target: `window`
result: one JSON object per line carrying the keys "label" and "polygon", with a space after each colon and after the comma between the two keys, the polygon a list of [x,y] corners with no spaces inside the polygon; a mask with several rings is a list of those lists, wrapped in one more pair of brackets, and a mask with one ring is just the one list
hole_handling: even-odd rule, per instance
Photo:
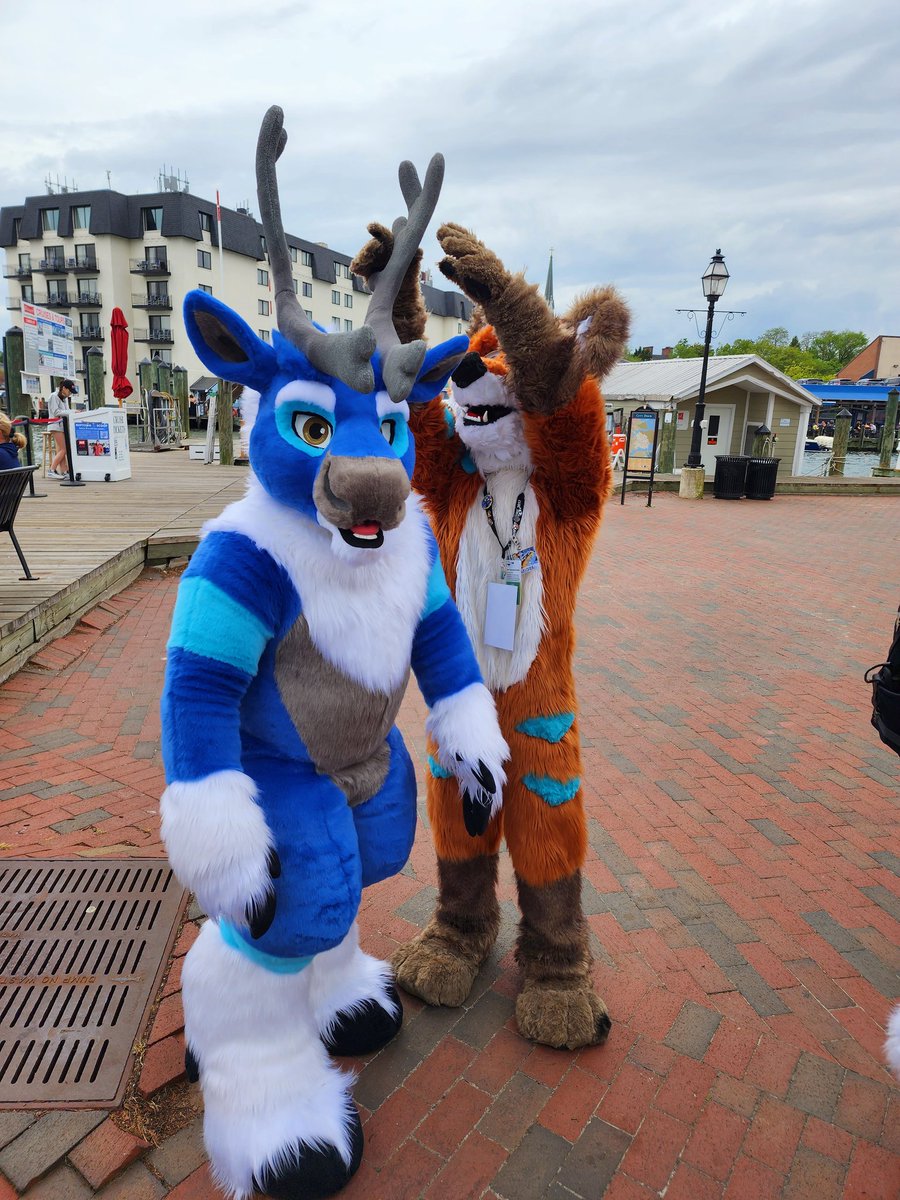
{"label": "window", "polygon": [[96,250],[95,245],[91,244],[75,245],[76,266],[83,266],[96,265]]}
{"label": "window", "polygon": [[302,287],[302,294],[304,297],[311,298],[313,293],[312,283],[308,282],[303,282]]}
{"label": "window", "polygon": [[339,280],[341,275],[342,264],[334,259],[333,263],[334,271],[336,280]]}
{"label": "window", "polygon": [[47,247],[45,253],[45,260],[48,265],[56,264],[59,270],[64,269],[64,249],[62,245]]}
{"label": "window", "polygon": [[260,244],[262,252],[265,255],[267,251],[266,239],[264,235],[260,235]]}
{"label": "window", "polygon": [[72,210],[73,224],[74,229],[79,230],[89,230],[91,215],[91,205],[85,205],[83,206],[74,206]]}
{"label": "window", "polygon": [[211,214],[201,211],[199,214],[199,220],[201,233],[212,233],[212,218]]}
{"label": "window", "polygon": [[148,283],[147,288],[148,303],[169,303],[168,283],[164,281],[153,281]]}
{"label": "window", "polygon": [[31,271],[31,259],[30,252],[18,254],[18,263],[20,272],[25,273]]}
{"label": "window", "polygon": [[343,265],[343,273],[345,280],[351,280],[351,274],[350,270],[349,265]]}
{"label": "window", "polygon": [[263,329],[258,330],[258,335],[261,340],[266,343],[270,342],[270,331]]}
{"label": "window", "polygon": [[332,301],[333,305],[339,306],[341,302],[341,294],[339,290],[333,289],[331,293]]}
{"label": "window", "polygon": [[163,211],[162,207],[149,207],[141,209],[142,229],[144,232],[153,231],[157,231],[161,232],[162,228],[163,215]]}
{"label": "window", "polygon": [[290,245],[289,250],[292,263],[296,263],[298,259],[298,251],[296,247]]}
{"label": "window", "polygon": [[151,340],[162,340],[167,341],[171,340],[171,330],[168,316],[152,315],[149,316],[149,329]]}
{"label": "window", "polygon": [[311,310],[308,310],[304,309],[305,314],[307,318],[311,321],[313,320],[313,314]]}
{"label": "window", "polygon": [[269,282],[269,274],[268,270],[258,268],[257,273],[257,281],[259,286],[268,286]]}
{"label": "window", "polygon": [[204,250],[198,249],[197,254],[197,259],[198,267],[205,269],[211,269],[212,261],[210,252]]}
{"label": "window", "polygon": [[23,284],[21,289],[22,291],[22,299],[24,302],[33,303],[34,301],[33,285],[27,284]]}
{"label": "window", "polygon": [[339,331],[341,327],[341,319],[337,316],[332,316],[332,325],[334,329]]}
{"label": "window", "polygon": [[145,253],[147,262],[163,269],[167,269],[167,251],[165,246],[150,246],[145,248]]}
{"label": "window", "polygon": [[344,306],[348,308],[352,308],[353,304],[353,299],[352,294],[344,294]]}
{"label": "window", "polygon": [[213,295],[213,290],[212,286],[203,284],[198,285],[199,290],[209,295]]}
{"label": "window", "polygon": [[82,334],[92,334],[97,328],[97,315],[82,313],[80,316],[80,328]]}
{"label": "window", "polygon": [[172,362],[172,351],[168,349],[154,348],[153,353],[154,358],[158,357],[161,362],[171,366]]}
{"label": "window", "polygon": [[48,301],[57,301],[55,302],[67,301],[67,289],[65,280],[50,279],[48,282]]}
{"label": "window", "polygon": [[313,258],[312,253],[304,250],[305,251],[301,251],[301,265],[308,267],[312,267],[313,263]]}
{"label": "window", "polygon": [[271,302],[267,300],[258,300],[258,311],[259,315],[269,316],[271,311]]}
{"label": "window", "polygon": [[79,301],[89,303],[96,305],[100,303],[100,299],[97,289],[98,279],[81,279],[79,282]]}
{"label": "window", "polygon": [[352,331],[353,327],[353,322],[349,319],[344,319],[344,331],[348,332]]}
{"label": "window", "polygon": [[21,218],[13,218],[12,235],[13,244],[17,243],[20,239]]}
{"label": "window", "polygon": [[41,209],[41,223],[43,232],[54,232],[58,230],[59,218],[59,208]]}
{"label": "window", "polygon": [[298,282],[296,279],[292,279],[292,284],[294,295],[298,294]]}
{"label": "window", "polygon": [[458,334],[462,334],[463,330],[461,322],[458,322],[458,327],[457,332]]}

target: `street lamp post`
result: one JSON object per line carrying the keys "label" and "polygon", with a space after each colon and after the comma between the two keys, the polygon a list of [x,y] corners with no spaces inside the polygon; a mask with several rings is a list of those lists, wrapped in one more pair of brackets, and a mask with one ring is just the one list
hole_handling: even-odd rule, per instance
{"label": "street lamp post", "polygon": [[708,310],[701,375],[692,433],[691,447],[686,466],[695,469],[701,467],[700,443],[701,439],[701,426],[705,413],[705,395],[709,355],[716,302],[720,299],[724,292],[729,276],[722,254],[718,248],[702,278],[703,290],[708,303]]}

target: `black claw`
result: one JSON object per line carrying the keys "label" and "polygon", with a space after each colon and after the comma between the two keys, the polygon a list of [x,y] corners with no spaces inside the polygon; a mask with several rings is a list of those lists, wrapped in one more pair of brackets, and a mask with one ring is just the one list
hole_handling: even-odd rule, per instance
{"label": "black claw", "polygon": [[481,795],[474,797],[466,790],[463,795],[463,814],[465,827],[469,835],[473,837],[483,835],[489,824],[491,812],[491,802],[489,796],[485,804],[485,798]]}
{"label": "black claw", "polygon": [[199,1081],[199,1064],[197,1058],[188,1044],[185,1051],[185,1070],[187,1079],[189,1083],[194,1084]]}
{"label": "black claw", "polygon": [[282,871],[280,859],[276,849],[273,847],[269,849],[268,862],[268,868],[270,877],[276,879],[280,877]]}
{"label": "black claw", "polygon": [[598,1018],[596,1026],[597,1042],[596,1044],[603,1045],[606,1041],[611,1028],[611,1020],[608,1015],[604,1014]]}
{"label": "black claw", "polygon": [[268,1165],[253,1180],[253,1185],[258,1191],[275,1200],[296,1200],[300,1197],[316,1200],[333,1195],[345,1187],[360,1165],[363,1147],[363,1131],[358,1113],[354,1106],[350,1134],[351,1162],[347,1165],[333,1144],[325,1142],[313,1146],[295,1145],[278,1157],[278,1165]]}
{"label": "black claw", "polygon": [[483,761],[479,758],[477,770],[473,771],[474,776],[485,790],[491,793],[496,793],[496,783],[492,773]]}
{"label": "black claw", "polygon": [[255,905],[248,907],[247,914],[248,927],[252,938],[257,939],[261,938],[271,926],[275,917],[276,903],[276,894],[273,888],[269,888],[262,900]]}

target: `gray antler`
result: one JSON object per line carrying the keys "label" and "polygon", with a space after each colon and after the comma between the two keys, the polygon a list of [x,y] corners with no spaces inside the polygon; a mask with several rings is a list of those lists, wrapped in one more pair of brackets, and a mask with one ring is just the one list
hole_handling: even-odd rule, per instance
{"label": "gray antler", "polygon": [[263,119],[258,140],[256,160],[257,190],[269,261],[273,277],[277,321],[280,332],[302,351],[318,370],[339,379],[363,394],[375,390],[374,372],[370,361],[376,345],[376,331],[364,325],[353,332],[329,335],[317,329],[307,317],[293,289],[290,256],[283,229],[277,183],[276,162],[287,144],[287,135],[283,127],[284,115],[281,107],[271,106]]}
{"label": "gray antler", "polygon": [[444,158],[436,153],[429,163],[423,185],[413,164],[409,161],[402,162],[399,169],[400,188],[409,213],[408,217],[399,216],[394,222],[392,228],[394,239],[391,257],[383,270],[370,276],[367,282],[374,294],[367,313],[365,324],[374,330],[383,361],[382,369],[385,385],[392,399],[398,401],[406,398],[415,382],[425,354],[425,342],[417,341],[401,345],[393,323],[393,307],[407,271],[416,253],[437,204],[444,175]]}

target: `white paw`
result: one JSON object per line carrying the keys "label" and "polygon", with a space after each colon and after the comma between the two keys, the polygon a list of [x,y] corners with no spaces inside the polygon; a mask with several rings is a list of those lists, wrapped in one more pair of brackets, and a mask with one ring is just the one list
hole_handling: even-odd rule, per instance
{"label": "white paw", "polygon": [[[459,781],[461,796],[466,794],[484,805],[490,799],[490,816],[494,817],[502,805],[502,787],[506,779],[503,767],[509,756],[509,750],[499,726],[493,699],[485,686],[478,682],[468,686],[457,693],[436,702],[426,722],[426,728],[436,742],[438,760],[443,767],[453,773]],[[495,787],[485,786],[485,767]]]}
{"label": "white paw", "polygon": [[172,868],[183,885],[193,891],[205,912],[212,917],[223,916],[235,924],[246,925],[248,906],[261,904],[272,886],[268,859],[274,843],[263,813],[256,801],[257,789],[253,780],[242,772],[230,770],[213,773],[195,782],[174,782],[167,787],[161,799],[162,835]]}

